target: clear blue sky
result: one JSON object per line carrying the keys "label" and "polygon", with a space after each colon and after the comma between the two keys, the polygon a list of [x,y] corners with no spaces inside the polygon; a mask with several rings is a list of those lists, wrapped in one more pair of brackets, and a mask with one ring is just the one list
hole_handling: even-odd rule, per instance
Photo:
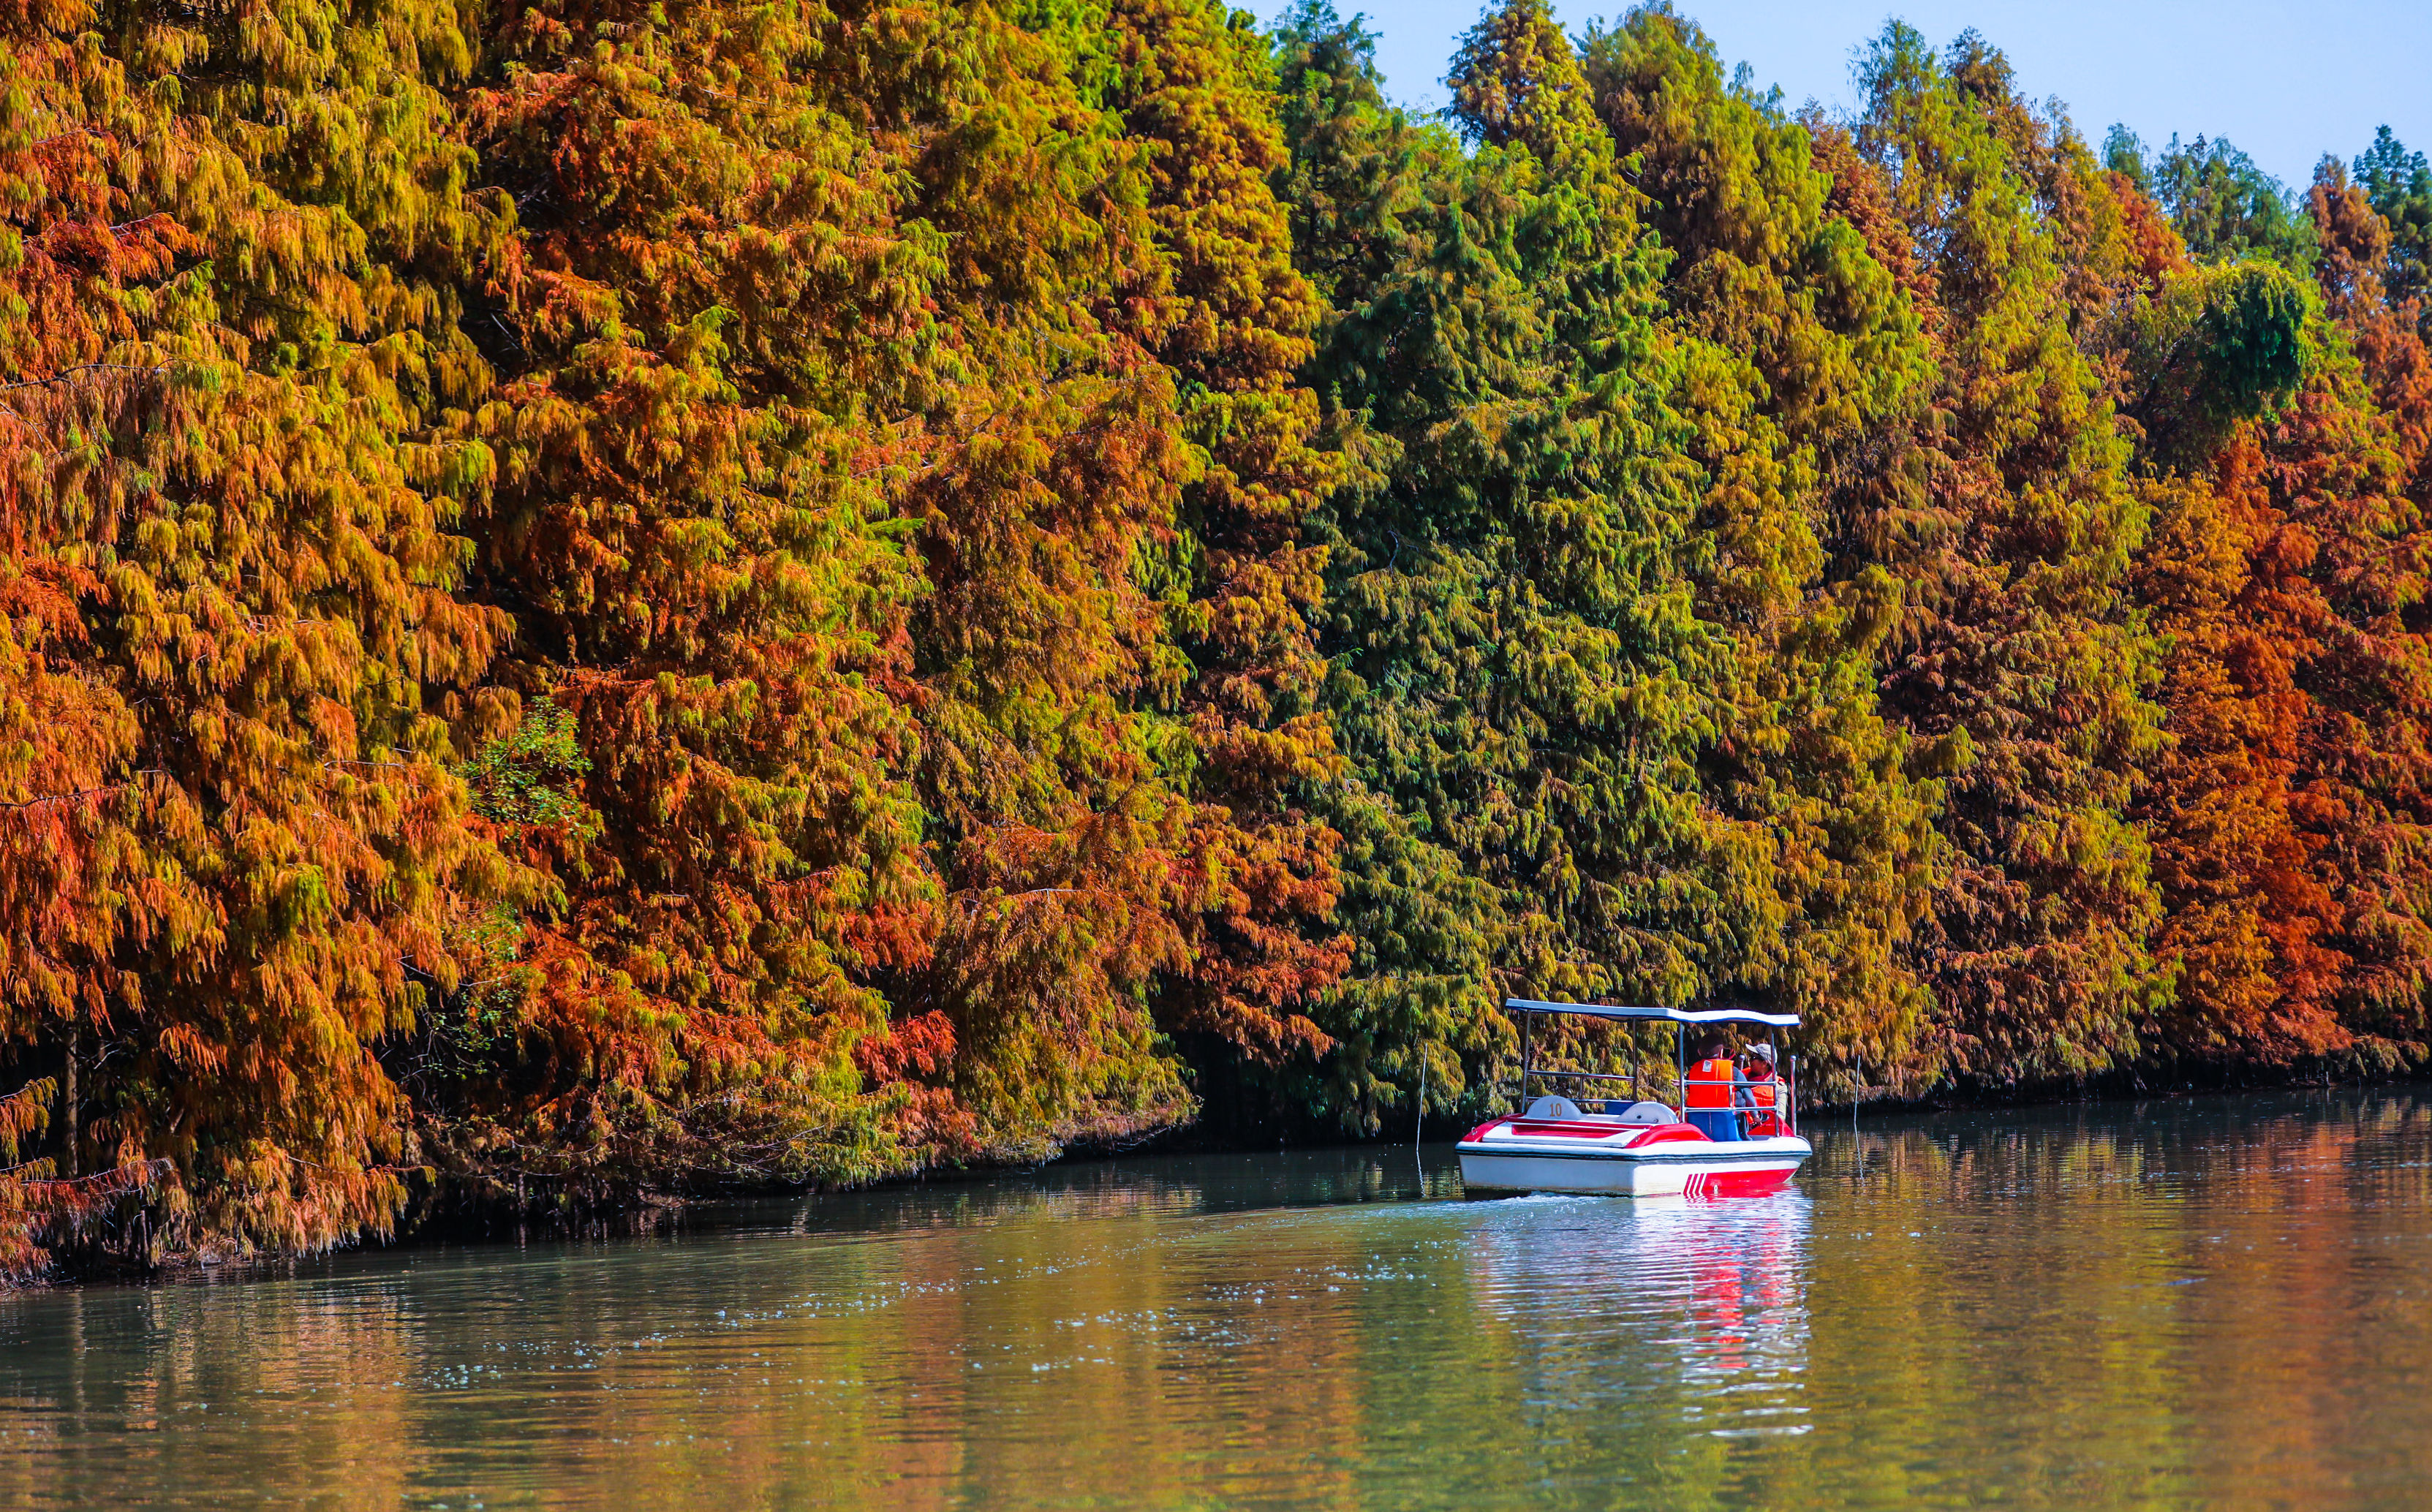
{"label": "clear blue sky", "polygon": [[[2099,143],[2111,122],[2123,122],[2156,147],[2173,134],[2224,136],[2294,188],[2309,183],[2314,164],[2326,150],[2351,159],[2370,143],[2375,126],[2387,122],[2411,148],[2432,149],[2432,0],[1675,0],[1712,35],[1727,67],[1747,60],[1762,87],[1779,83],[1793,105],[1813,97],[1836,111],[1854,105],[1849,72],[1852,50],[1898,15],[1940,46],[1972,25],[2009,56],[2023,92],[2037,101],[2057,95],[2087,139]],[[1334,0],[1340,11],[1366,10],[1391,92],[1410,105],[1442,106],[1441,77],[1457,38],[1480,13],[1478,0]],[[1569,26],[1621,13],[1628,4],[1555,0],[1556,14]],[[1265,15],[1280,13],[1278,0],[1258,0]]]}

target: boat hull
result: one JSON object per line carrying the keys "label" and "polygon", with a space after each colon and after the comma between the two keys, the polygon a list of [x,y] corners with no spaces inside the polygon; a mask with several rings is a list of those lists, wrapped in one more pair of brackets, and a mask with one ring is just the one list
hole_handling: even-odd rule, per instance
{"label": "boat hull", "polygon": [[1813,1151],[1806,1140],[1792,1135],[1720,1144],[1675,1124],[1654,1138],[1632,1130],[1630,1137],[1515,1134],[1490,1124],[1458,1145],[1464,1185],[1478,1190],[1701,1198],[1756,1197],[1781,1188]]}

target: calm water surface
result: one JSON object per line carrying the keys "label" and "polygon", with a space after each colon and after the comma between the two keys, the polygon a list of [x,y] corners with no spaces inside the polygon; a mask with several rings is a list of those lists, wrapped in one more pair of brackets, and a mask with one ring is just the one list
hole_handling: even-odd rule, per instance
{"label": "calm water surface", "polygon": [[1790,1195],[1702,1205],[1587,1199],[1463,1201],[1449,1149],[1340,1151],[1083,1164],[971,1184],[899,1189],[751,1211],[736,1227],[659,1240],[379,1252],[247,1279],[0,1298],[0,1506],[237,1504],[478,1506],[1760,1507],[1917,1505],[2318,1508],[2432,1506],[2432,1094],[2320,1094],[1934,1117],[1816,1130],[1820,1151]]}

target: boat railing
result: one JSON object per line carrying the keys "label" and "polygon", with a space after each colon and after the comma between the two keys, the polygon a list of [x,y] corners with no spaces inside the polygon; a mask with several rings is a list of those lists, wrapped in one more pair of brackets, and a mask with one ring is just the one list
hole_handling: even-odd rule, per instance
{"label": "boat railing", "polygon": [[1614,1082],[1629,1084],[1634,1088],[1638,1080],[1634,1074],[1591,1072],[1552,1067],[1537,1067],[1529,1073],[1541,1081],[1559,1081],[1563,1080]]}
{"label": "boat railing", "polygon": [[[1675,1050],[1676,1080],[1683,1107],[1692,1080],[1688,1076],[1688,1032],[1691,1027],[1728,1024],[1760,1025],[1777,1031],[1799,1027],[1799,1016],[1747,1007],[1692,1010],[1668,1007],[1545,1001],[1510,997],[1504,1000],[1505,1011],[1515,1018],[1518,1031],[1517,1108],[1528,1106],[1529,1082],[1626,1083],[1633,1101],[1642,1100],[1640,1067],[1625,1074],[1542,1067],[1533,1063],[1531,1027],[1539,1015],[1575,1015],[1625,1022],[1650,1021],[1668,1023],[1676,1029]],[[1771,1110],[1790,1134],[1798,1133],[1798,1057],[1793,1055],[1772,1084],[1777,1088]],[[1734,1093],[1722,1106],[1753,1108],[1753,1101],[1742,1102],[1736,1094],[1743,1083],[1733,1078]]]}
{"label": "boat railing", "polygon": [[[1798,1134],[1797,1057],[1791,1057],[1785,1075],[1772,1084],[1777,1097],[1771,1105],[1761,1105],[1752,1099],[1753,1085],[1736,1077],[1728,1081],[1717,1078],[1677,1078],[1682,1090],[1679,1105],[1682,1112],[1690,1111],[1688,1088],[1704,1086],[1731,1088],[1731,1101],[1697,1111],[1731,1111],[1744,1114],[1770,1112],[1780,1118],[1786,1134]],[[1638,1101],[1640,1077],[1635,1073],[1596,1072],[1530,1065],[1525,1071],[1521,1102],[1526,1103],[1526,1078],[1547,1084],[1601,1082],[1626,1084],[1630,1089],[1631,1101]]]}
{"label": "boat railing", "polygon": [[[1798,1131],[1796,1087],[1797,1057],[1791,1057],[1788,1073],[1768,1084],[1753,1084],[1742,1079],[1678,1077],[1681,1088],[1680,1106],[1683,1113],[1729,1111],[1739,1114],[1771,1114],[1779,1118],[1784,1132],[1795,1136]],[[1725,1101],[1709,1104],[1692,1104],[1690,1089],[1700,1087],[1729,1088]],[[1761,1104],[1752,1096],[1756,1086],[1768,1084],[1775,1090],[1772,1102]]]}

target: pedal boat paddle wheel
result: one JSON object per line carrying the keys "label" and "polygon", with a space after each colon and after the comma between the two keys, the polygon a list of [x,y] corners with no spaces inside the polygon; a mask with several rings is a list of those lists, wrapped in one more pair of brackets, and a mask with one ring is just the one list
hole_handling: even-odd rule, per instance
{"label": "pedal boat paddle wheel", "polygon": [[[1797,1131],[1797,1059],[1783,1066],[1784,1079],[1771,1088],[1772,1108],[1760,1106],[1766,1089],[1690,1073],[1689,1035],[1721,1026],[1795,1029],[1799,1016],[1743,1009],[1698,1010],[1542,1002],[1514,999],[1504,1004],[1520,1027],[1521,1064],[1516,1113],[1478,1125],[1458,1145],[1464,1186],[1474,1190],[1709,1198],[1754,1196],[1779,1190],[1813,1151]],[[1614,1020],[1669,1022],[1677,1032],[1673,1103],[1640,1099],[1639,1077],[1537,1067],[1531,1057],[1531,1026],[1539,1016],[1558,1015]],[[1530,1083],[1568,1084],[1580,1094],[1575,1100],[1549,1089],[1530,1100]],[[1628,1098],[1591,1099],[1589,1090],[1620,1083]]]}

